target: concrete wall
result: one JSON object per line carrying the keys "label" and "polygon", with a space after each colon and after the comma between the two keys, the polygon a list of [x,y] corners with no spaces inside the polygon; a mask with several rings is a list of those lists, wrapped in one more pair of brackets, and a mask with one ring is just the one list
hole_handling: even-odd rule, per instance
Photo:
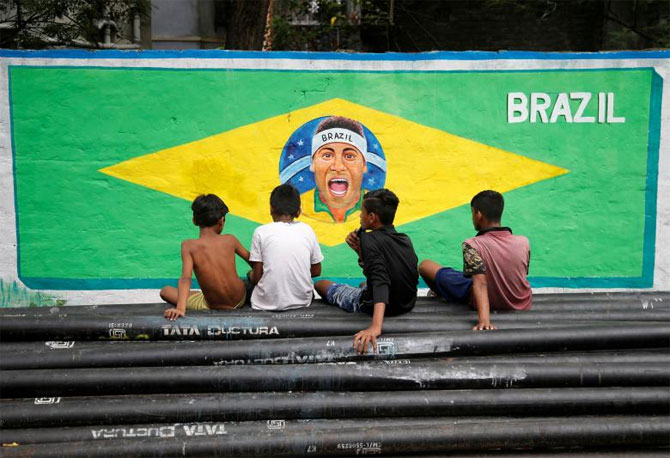
{"label": "concrete wall", "polygon": [[[65,51],[35,52],[0,51],[0,286],[3,304],[103,303],[156,301],[158,287],[175,281],[180,272],[179,245],[182,239],[196,236],[188,204],[199,193],[214,192],[224,199],[231,209],[225,228],[248,246],[254,228],[269,221],[268,195],[279,182],[291,182],[302,191],[303,219],[315,228],[325,256],[324,275],[356,284],[362,276],[352,253],[343,242],[345,234],[358,226],[358,193],[386,185],[401,197],[396,226],[411,236],[420,259],[429,258],[461,268],[460,241],[473,235],[468,202],[476,192],[490,187],[505,193],[506,205],[503,223],[528,236],[532,244],[531,283],[538,290],[670,289],[670,157],[669,52],[578,54],[507,53],[451,53],[367,55],[233,52],[215,51],[121,53]],[[364,126],[368,152],[365,165],[348,171],[346,218],[328,209],[337,203],[318,167],[311,167],[311,142],[317,122],[330,114],[354,118]]]}

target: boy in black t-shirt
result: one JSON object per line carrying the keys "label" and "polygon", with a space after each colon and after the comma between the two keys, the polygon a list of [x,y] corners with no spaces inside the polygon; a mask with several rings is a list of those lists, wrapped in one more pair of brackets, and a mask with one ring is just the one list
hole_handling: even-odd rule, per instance
{"label": "boy in black t-shirt", "polygon": [[317,291],[327,302],[350,312],[361,312],[373,315],[371,327],[357,333],[354,337],[354,345],[360,354],[364,354],[369,342],[373,347],[373,351],[377,351],[376,339],[382,332],[382,325],[385,314],[392,316],[412,311],[416,301],[418,280],[417,259],[411,241],[407,235],[396,232],[393,222],[399,201],[394,193],[385,188],[365,193],[362,203],[360,217],[361,229],[350,233],[345,241],[359,255],[359,263],[366,278],[366,286],[358,288],[326,280],[320,280],[314,285]]}

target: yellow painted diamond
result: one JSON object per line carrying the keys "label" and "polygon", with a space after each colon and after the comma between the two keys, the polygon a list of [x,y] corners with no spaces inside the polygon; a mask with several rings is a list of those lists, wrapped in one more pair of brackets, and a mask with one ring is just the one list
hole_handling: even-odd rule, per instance
{"label": "yellow painted diamond", "polygon": [[[148,154],[102,169],[102,173],[191,201],[201,193],[213,193],[222,197],[235,215],[263,224],[270,222],[269,192],[280,183],[278,165],[284,144],[294,131],[309,120],[329,115],[344,116],[358,120],[373,132],[383,147],[386,157],[387,176],[385,186],[397,194],[401,202],[395,221],[395,225],[402,225],[468,203],[473,195],[484,189],[494,189],[503,192],[567,173],[564,169],[457,136],[392,115],[341,99],[332,99],[325,102],[260,121],[196,141]],[[322,244],[331,246],[343,243],[345,235],[359,225],[357,214],[353,214],[342,224],[319,218],[301,217],[312,226]],[[303,207],[315,205],[303,196]]]}

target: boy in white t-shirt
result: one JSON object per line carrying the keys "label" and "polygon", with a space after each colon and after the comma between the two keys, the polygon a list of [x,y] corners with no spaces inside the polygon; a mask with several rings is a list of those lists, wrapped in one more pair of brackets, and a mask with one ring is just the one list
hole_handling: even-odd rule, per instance
{"label": "boy in white t-shirt", "polygon": [[251,305],[254,310],[280,311],[309,306],[313,297],[313,288],[312,277],[320,276],[323,257],[315,234],[311,227],[305,223],[294,221],[300,214],[300,196],[298,190],[289,184],[282,184],[273,190],[270,197],[270,211],[274,222],[256,228],[253,234],[249,259],[252,269],[247,277],[251,283],[256,285],[251,296]]}

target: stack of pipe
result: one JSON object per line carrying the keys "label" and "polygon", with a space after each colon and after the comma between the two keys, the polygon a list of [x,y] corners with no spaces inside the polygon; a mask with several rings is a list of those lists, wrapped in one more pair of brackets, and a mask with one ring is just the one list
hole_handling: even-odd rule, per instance
{"label": "stack of pipe", "polygon": [[423,297],[410,315],[386,318],[376,354],[358,355],[352,346],[352,334],[368,326],[371,318],[344,312],[316,301],[310,308],[272,314],[245,309],[227,312],[194,312],[172,323],[162,318],[163,304],[1,309],[0,323],[0,455],[9,457],[338,456],[381,454],[389,456],[670,456],[670,293],[630,293],[536,295],[532,311],[492,315],[497,331],[473,332],[477,314],[466,307]]}

